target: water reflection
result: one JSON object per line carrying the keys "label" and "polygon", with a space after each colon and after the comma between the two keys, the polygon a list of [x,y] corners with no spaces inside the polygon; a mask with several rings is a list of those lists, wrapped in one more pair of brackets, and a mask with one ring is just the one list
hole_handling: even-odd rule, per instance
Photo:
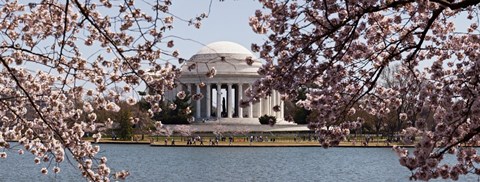
{"label": "water reflection", "polygon": [[[398,164],[398,159],[390,148],[332,148],[328,149],[316,148],[173,148],[151,147],[147,145],[101,145],[103,154],[109,158],[108,164],[118,170],[127,169],[131,174],[127,181],[408,181],[409,171]],[[51,173],[45,176],[40,174],[40,169],[46,165],[34,165],[32,156],[28,154],[20,156],[10,152],[8,160],[0,160],[0,181],[84,181],[75,170],[75,168],[67,163],[62,164],[62,172],[56,176]],[[459,179],[469,181],[477,181],[477,177],[473,175]]]}

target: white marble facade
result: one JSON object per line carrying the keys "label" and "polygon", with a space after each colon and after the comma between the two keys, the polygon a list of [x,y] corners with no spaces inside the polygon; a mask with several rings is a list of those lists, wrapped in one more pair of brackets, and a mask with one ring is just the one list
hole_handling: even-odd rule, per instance
{"label": "white marble facade", "polygon": [[[165,98],[170,100],[174,99],[177,92],[183,90],[192,94],[198,93],[202,93],[204,97],[200,100],[194,101],[193,106],[195,111],[194,116],[196,122],[211,121],[215,121],[220,124],[229,122],[250,124],[259,123],[258,118],[264,114],[275,116],[280,124],[284,119],[284,103],[281,101],[279,92],[274,91],[271,96],[262,99],[258,102],[243,108],[239,106],[241,100],[245,98],[245,90],[250,87],[253,82],[261,76],[257,72],[261,64],[250,51],[238,44],[231,42],[221,41],[209,44],[199,50],[187,63],[182,66],[182,75],[179,80],[178,86],[174,90],[166,92]],[[216,75],[209,79],[206,75],[213,67],[216,69]],[[245,59],[250,56],[254,61],[252,65],[247,65]],[[275,112],[272,108],[276,105],[280,106],[280,112]],[[189,71],[188,68],[193,64],[197,65],[195,69]],[[202,82],[206,86],[201,86]]]}

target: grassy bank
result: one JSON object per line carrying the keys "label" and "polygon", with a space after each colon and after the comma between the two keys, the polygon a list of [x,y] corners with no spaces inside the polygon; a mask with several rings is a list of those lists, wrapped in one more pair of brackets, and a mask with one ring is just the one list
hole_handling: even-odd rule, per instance
{"label": "grassy bank", "polygon": [[[303,137],[282,136],[270,137],[262,137],[263,141],[258,139],[251,142],[249,137],[245,136],[237,136],[233,137],[233,142],[229,142],[229,137],[225,137],[223,141],[219,138],[218,144],[212,145],[212,142],[216,140],[214,136],[202,136],[203,146],[199,140],[193,144],[187,145],[187,140],[192,137],[173,136],[169,137],[159,136],[144,136],[142,141],[140,136],[136,136],[129,140],[115,140],[111,138],[102,138],[99,143],[116,144],[150,144],[151,146],[164,147],[321,147],[318,141],[314,140],[313,138]],[[336,147],[392,147],[393,145],[404,146],[410,146],[399,143],[387,142],[386,139],[379,137],[370,137],[368,144],[363,136],[357,138],[350,138],[350,141],[343,141]],[[94,141],[90,138],[85,138],[90,141]],[[172,140],[174,141],[174,145],[172,145]],[[165,144],[165,139],[168,142]]]}

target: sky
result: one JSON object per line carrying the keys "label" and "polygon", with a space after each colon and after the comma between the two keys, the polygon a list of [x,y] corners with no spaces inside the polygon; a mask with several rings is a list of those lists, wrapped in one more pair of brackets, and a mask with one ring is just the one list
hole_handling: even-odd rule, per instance
{"label": "sky", "polygon": [[196,53],[203,46],[216,41],[229,41],[237,43],[245,47],[250,50],[251,43],[261,43],[266,39],[265,35],[255,34],[252,30],[248,23],[249,17],[252,16],[257,9],[261,9],[261,5],[258,1],[250,0],[229,0],[220,2],[219,0],[197,0],[193,1],[189,0],[177,0],[172,2],[171,11],[174,15],[185,19],[189,19],[204,12],[208,13],[210,8],[210,12],[209,17],[203,20],[201,28],[197,29],[192,26],[187,26],[187,23],[183,22],[178,19],[174,20],[174,28],[168,33],[179,37],[181,38],[172,38],[175,42],[175,48],[180,51],[180,57],[188,59]]}

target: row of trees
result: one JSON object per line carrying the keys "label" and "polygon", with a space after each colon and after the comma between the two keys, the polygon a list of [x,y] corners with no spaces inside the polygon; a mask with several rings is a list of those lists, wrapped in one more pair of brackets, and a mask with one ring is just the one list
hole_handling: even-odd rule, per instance
{"label": "row of trees", "polygon": [[[158,103],[160,107],[159,112],[153,113],[153,117],[149,113],[153,106],[142,98],[138,103],[130,104],[125,101],[119,103],[120,110],[117,112],[110,111],[103,109],[99,109],[95,110],[96,120],[102,123],[105,121],[110,121],[109,126],[101,125],[103,126],[101,130],[103,135],[108,135],[113,138],[117,138],[123,140],[132,140],[134,135],[142,135],[141,140],[143,140],[145,135],[149,135],[156,130],[154,125],[155,121],[160,121],[164,124],[190,124],[192,115],[192,113],[185,113],[186,108],[191,108],[190,99],[191,95],[187,94],[184,98],[177,98],[173,101],[162,101]],[[88,117],[85,113],[82,117]]]}
{"label": "row of trees", "polygon": [[[421,120],[420,125],[425,125],[430,128],[435,127],[435,123],[433,119],[433,112],[426,108],[422,108],[415,110],[415,106],[406,101],[408,94],[407,92],[402,92],[398,97],[401,101],[400,106],[395,109],[369,112],[361,108],[360,109],[361,103],[355,104],[352,108],[356,111],[347,117],[347,120],[356,120],[361,117],[362,127],[356,130],[362,130],[357,132],[380,135],[380,134],[387,135],[392,138],[400,133],[404,129],[411,126],[415,126],[417,119]],[[287,119],[292,120],[296,123],[301,124],[309,124],[310,122],[314,122],[320,113],[314,110],[310,110],[296,105],[297,101],[303,101],[307,99],[306,94],[308,89],[319,89],[319,85],[309,85],[308,88],[301,88],[295,100],[290,101],[286,101]],[[379,84],[386,88],[398,89],[407,85],[405,77],[399,75],[400,73],[399,69],[400,65],[396,64],[392,64],[385,69],[380,76]],[[403,119],[399,116],[409,111],[409,118]],[[362,100],[361,102],[366,102]]]}

